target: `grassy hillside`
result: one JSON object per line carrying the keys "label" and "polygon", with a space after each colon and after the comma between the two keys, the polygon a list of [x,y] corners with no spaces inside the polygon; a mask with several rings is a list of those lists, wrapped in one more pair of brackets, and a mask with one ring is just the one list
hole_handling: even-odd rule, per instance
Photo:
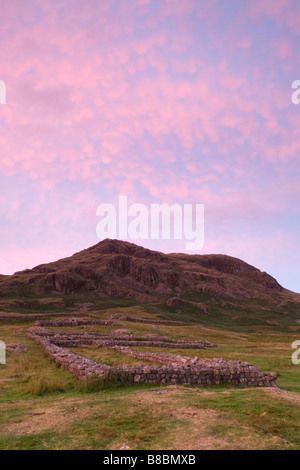
{"label": "grassy hillside", "polygon": [[[1,295],[0,300],[0,315],[15,313],[25,314],[36,313],[68,312],[75,311],[82,308],[82,305],[87,305],[87,309],[91,312],[113,308],[141,307],[141,309],[154,315],[159,314],[175,320],[182,320],[186,322],[199,323],[205,326],[210,326],[244,332],[259,332],[271,333],[275,331],[279,332],[300,333],[300,295],[286,292],[282,294],[272,294],[271,299],[241,299],[234,301],[217,296],[212,299],[210,295],[202,293],[198,300],[201,300],[201,305],[205,308],[200,308],[188,301],[182,305],[176,306],[169,306],[166,302],[144,303],[130,299],[118,298],[99,299],[93,295],[88,296],[74,295],[31,296],[15,295]],[[204,311],[206,306],[209,311]]]}

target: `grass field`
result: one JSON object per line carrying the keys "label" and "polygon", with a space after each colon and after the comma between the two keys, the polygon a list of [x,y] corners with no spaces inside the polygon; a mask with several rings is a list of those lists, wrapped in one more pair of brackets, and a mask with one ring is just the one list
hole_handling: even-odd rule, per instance
{"label": "grass field", "polygon": [[[278,375],[279,390],[269,389],[243,389],[231,386],[214,386],[205,388],[173,385],[123,385],[119,387],[110,386],[101,390],[95,390],[79,382],[67,372],[56,365],[25,333],[34,322],[1,323],[0,338],[6,342],[23,344],[28,349],[23,354],[7,351],[7,364],[0,367],[0,449],[118,449],[124,445],[134,449],[300,449],[300,367],[291,363],[291,343],[298,338],[297,331],[284,334],[276,329],[262,333],[235,331],[213,326],[175,326],[146,324],[118,320],[118,326],[90,326],[87,331],[107,332],[115,328],[126,328],[139,334],[153,333],[165,335],[175,339],[207,340],[218,345],[219,349],[195,350],[190,349],[140,348],[136,349],[203,357],[220,357],[251,362],[266,371],[275,371]],[[112,365],[141,363],[141,361],[109,350],[88,347],[74,349],[77,353]],[[112,308],[103,311],[93,310],[101,318],[108,318],[112,315],[123,313],[141,317],[149,317],[154,315],[137,306]],[[85,327],[73,327],[72,331],[86,331]]]}

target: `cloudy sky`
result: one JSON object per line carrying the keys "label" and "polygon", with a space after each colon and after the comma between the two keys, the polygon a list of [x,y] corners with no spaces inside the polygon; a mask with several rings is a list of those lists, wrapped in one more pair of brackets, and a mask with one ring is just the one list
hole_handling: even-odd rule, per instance
{"label": "cloudy sky", "polygon": [[[6,274],[64,257],[98,242],[96,209],[100,203],[117,204],[119,195],[127,195],[130,204],[141,203],[149,207],[154,203],[205,204],[205,243],[201,253],[224,253],[241,258],[276,277],[285,287],[300,292],[299,208],[300,106],[292,104],[292,82],[300,78],[300,0],[117,0],[1,0],[0,37],[0,79],[6,83],[6,104],[0,107],[0,272]],[[145,240],[137,243],[166,252],[185,251],[185,240]]]}

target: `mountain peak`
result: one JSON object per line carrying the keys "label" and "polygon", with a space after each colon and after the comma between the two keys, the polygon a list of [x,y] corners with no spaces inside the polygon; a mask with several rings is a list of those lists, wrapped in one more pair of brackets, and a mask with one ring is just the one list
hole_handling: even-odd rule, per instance
{"label": "mountain peak", "polygon": [[138,245],[125,241],[106,239],[97,244],[66,258],[47,264],[41,265],[29,270],[22,271],[0,279],[0,294],[11,290],[20,288],[37,294],[52,293],[72,294],[79,293],[85,293],[102,297],[122,297],[145,301],[158,301],[171,298],[175,296],[183,299],[192,298],[196,301],[201,299],[206,294],[222,297],[241,298],[254,298],[264,295],[270,295],[275,292],[282,292],[282,288],[274,278],[239,259],[225,255],[191,255],[179,253],[166,254],[148,249]]}

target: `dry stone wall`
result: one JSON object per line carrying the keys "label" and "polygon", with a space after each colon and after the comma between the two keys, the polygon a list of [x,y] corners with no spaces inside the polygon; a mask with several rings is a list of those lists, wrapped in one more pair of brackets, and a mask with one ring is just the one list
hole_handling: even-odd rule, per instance
{"label": "dry stone wall", "polygon": [[[67,317],[68,315],[65,311],[63,314],[58,312],[54,313],[49,312],[49,313],[27,314],[10,314],[0,315],[0,322],[26,321],[35,321],[45,319],[51,317]],[[87,317],[91,317],[95,318],[95,316],[91,314],[75,313],[70,313],[69,316],[76,317],[81,317],[84,315]]]}
{"label": "dry stone wall", "polygon": [[206,341],[198,341],[188,342],[181,340],[173,340],[167,337],[156,335],[146,335],[144,336],[138,335],[107,334],[90,332],[78,333],[51,331],[40,326],[42,322],[36,322],[36,327],[31,328],[31,332],[36,332],[41,336],[51,336],[52,343],[62,347],[79,347],[92,344],[98,347],[129,346],[158,347],[182,349],[195,349],[216,348],[217,346]]}
{"label": "dry stone wall", "polygon": [[73,327],[77,326],[98,325],[115,325],[115,322],[111,320],[88,320],[73,318],[69,318],[71,319],[57,320],[48,320],[40,321],[36,322],[36,325],[43,327],[66,327],[64,326]]}
{"label": "dry stone wall", "polygon": [[207,363],[207,359],[204,360],[197,357],[192,358],[192,357],[178,355],[170,353],[156,353],[140,351],[131,350],[130,348],[121,346],[115,346],[111,348],[113,349],[122,353],[122,354],[126,354],[132,357],[137,358],[148,361],[151,361],[155,363],[169,364],[181,366],[179,365],[194,365],[198,364]]}
{"label": "dry stone wall", "polygon": [[127,368],[126,373],[129,373],[132,381],[136,383],[173,383],[197,385],[225,384],[224,383],[242,386],[256,386],[277,387],[276,373],[266,373],[255,367],[249,363],[244,363],[240,361],[226,361],[222,359],[216,359],[214,360],[203,360],[202,364],[188,365],[175,365],[171,364],[160,367],[150,366],[143,366]]}
{"label": "dry stone wall", "polygon": [[190,326],[192,325],[185,322],[180,321],[162,320],[155,320],[144,318],[140,318],[123,315],[116,315],[112,318],[118,319],[123,321],[140,322],[138,323],[157,324],[166,325],[173,326],[171,325],[178,326]]}
{"label": "dry stone wall", "polygon": [[57,363],[61,364],[64,368],[74,375],[80,380],[85,380],[89,377],[94,375],[100,377],[104,377],[106,373],[110,371],[111,367],[103,364],[99,364],[90,359],[77,355],[68,350],[68,349],[57,346],[51,342],[50,337],[42,336],[33,333],[29,333],[28,336],[35,340],[39,344],[40,344],[47,354],[54,359]]}
{"label": "dry stone wall", "polygon": [[67,370],[83,381],[90,377],[94,377],[105,380],[110,374],[114,374],[118,381],[128,381],[134,383],[174,383],[196,385],[204,385],[228,383],[243,386],[258,386],[277,387],[277,378],[275,373],[267,373],[247,362],[235,361],[226,361],[222,359],[206,359],[192,358],[171,354],[138,352],[119,346],[113,347],[126,354],[145,360],[166,364],[162,366],[144,365],[133,367],[113,367],[103,364],[99,364],[87,358],[75,354],[66,348],[57,345],[58,340],[55,334],[46,335],[47,330],[38,327],[31,329],[29,336],[39,343],[50,356]]}

